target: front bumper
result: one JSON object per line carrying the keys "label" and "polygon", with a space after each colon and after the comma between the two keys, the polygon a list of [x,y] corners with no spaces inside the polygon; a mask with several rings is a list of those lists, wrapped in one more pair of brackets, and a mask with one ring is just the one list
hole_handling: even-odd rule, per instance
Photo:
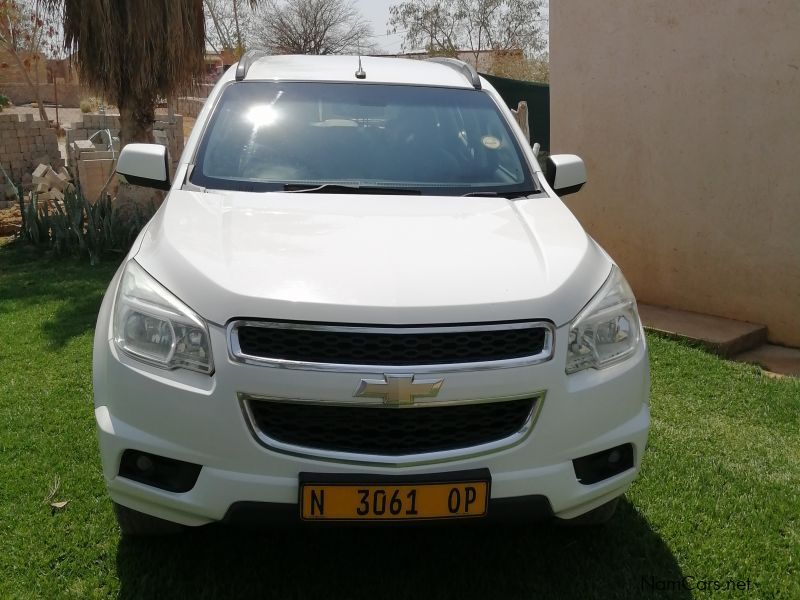
{"label": "front bumper", "polygon": [[[477,456],[452,456],[440,462],[394,466],[362,464],[286,454],[260,445],[248,426],[238,400],[238,393],[267,394],[274,397],[326,400],[352,396],[362,378],[375,373],[335,373],[300,371],[240,364],[228,359],[225,331],[223,327],[209,326],[216,371],[212,377],[181,370],[169,372],[140,363],[118,351],[110,340],[108,317],[112,308],[107,297],[102,308],[96,334],[94,362],[95,411],[104,475],[112,500],[133,509],[181,524],[198,525],[221,520],[247,503],[284,505],[297,519],[298,477],[299,472],[409,475],[488,468],[492,475],[491,500],[537,496],[545,498],[556,517],[575,517],[623,493],[636,476],[646,444],[649,421],[649,373],[644,343],[630,360],[601,371],[585,371],[567,377],[564,373],[567,327],[557,329],[554,359],[540,365],[475,372],[445,373],[441,399],[471,399],[545,393],[544,403],[530,434],[516,445]],[[127,448],[203,465],[195,486],[185,493],[173,493],[119,476],[120,459]],[[634,448],[634,467],[595,484],[585,485],[578,482],[571,460],[629,442]]]}

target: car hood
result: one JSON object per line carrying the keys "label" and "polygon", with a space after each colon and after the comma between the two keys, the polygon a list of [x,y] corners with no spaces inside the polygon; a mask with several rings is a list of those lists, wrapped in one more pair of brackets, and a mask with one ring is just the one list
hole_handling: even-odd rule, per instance
{"label": "car hood", "polygon": [[573,318],[607,278],[612,263],[560,200],[543,195],[511,201],[503,198],[342,195],[298,193],[217,193],[173,191],[150,223],[135,258],[143,268],[203,317],[220,325],[239,317],[340,323],[397,324],[469,323],[521,319],[547,319],[560,326]]}

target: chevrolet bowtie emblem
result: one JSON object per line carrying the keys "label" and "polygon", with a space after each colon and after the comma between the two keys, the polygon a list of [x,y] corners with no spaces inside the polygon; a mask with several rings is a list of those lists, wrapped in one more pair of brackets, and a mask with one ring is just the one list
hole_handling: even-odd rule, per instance
{"label": "chevrolet bowtie emblem", "polygon": [[382,380],[370,379],[362,379],[354,397],[373,397],[382,398],[385,405],[392,406],[410,406],[414,404],[415,398],[430,397],[436,397],[444,381],[443,379],[425,380],[417,380],[414,375],[398,375],[394,376],[384,375]]}

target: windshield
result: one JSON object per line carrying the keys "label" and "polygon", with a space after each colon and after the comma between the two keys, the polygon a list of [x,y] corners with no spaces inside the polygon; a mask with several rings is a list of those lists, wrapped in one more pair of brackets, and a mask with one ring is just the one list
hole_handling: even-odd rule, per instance
{"label": "windshield", "polygon": [[396,189],[399,193],[419,193],[441,195],[530,193],[536,188],[519,147],[493,99],[486,92],[446,88],[382,85],[297,82],[244,82],[229,85],[224,91],[200,145],[191,179],[192,184],[212,189],[256,191],[291,190],[295,191],[356,190]]}

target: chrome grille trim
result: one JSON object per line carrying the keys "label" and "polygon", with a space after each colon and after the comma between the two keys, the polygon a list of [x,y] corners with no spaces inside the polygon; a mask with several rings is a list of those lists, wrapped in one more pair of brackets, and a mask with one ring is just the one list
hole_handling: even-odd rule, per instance
{"label": "chrome grille trim", "polygon": [[[261,321],[243,319],[231,321],[227,326],[227,334],[229,357],[234,362],[256,366],[314,371],[330,371],[346,373],[380,374],[417,373],[445,373],[499,369],[531,366],[549,361],[553,356],[555,345],[555,328],[552,323],[545,321],[537,321],[460,325],[444,325],[403,327],[331,325],[325,324]],[[545,340],[541,351],[533,355],[507,359],[478,362],[410,365],[369,365],[328,363],[297,361],[248,355],[243,351],[239,342],[238,331],[239,327],[258,327],[270,329],[291,329],[354,333],[396,334],[452,333],[465,332],[496,331],[532,328],[539,328],[545,330]]]}
{"label": "chrome grille trim", "polygon": [[455,401],[425,403],[410,409],[399,409],[375,404],[375,410],[424,410],[428,406],[498,402],[525,399],[534,399],[532,409],[521,429],[512,435],[492,442],[470,447],[426,453],[397,456],[389,456],[325,450],[284,443],[271,438],[258,428],[249,403],[260,401],[347,406],[353,404],[266,396],[239,392],[238,397],[241,410],[248,428],[258,444],[272,451],[301,458],[355,465],[397,467],[411,467],[480,457],[512,448],[524,442],[530,435],[541,413],[547,391],[537,392],[500,397]]}

